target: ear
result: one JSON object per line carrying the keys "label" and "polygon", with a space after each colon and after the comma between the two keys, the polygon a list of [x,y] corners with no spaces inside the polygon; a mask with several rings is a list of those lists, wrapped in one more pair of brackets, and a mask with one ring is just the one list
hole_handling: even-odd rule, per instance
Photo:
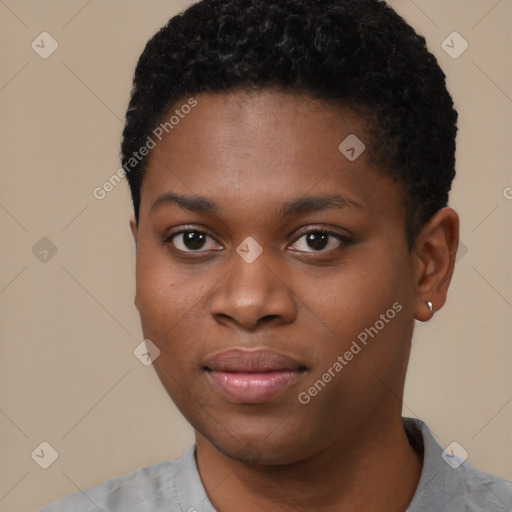
{"label": "ear", "polygon": [[[446,207],[438,211],[424,227],[418,237],[414,249],[416,261],[415,277],[417,302],[415,308],[415,319],[425,322],[430,319],[435,311],[439,310],[445,303],[448,289],[454,270],[455,260],[459,242],[459,216],[452,208]],[[428,304],[429,300],[432,304],[433,313],[431,312]]]}
{"label": "ear", "polygon": [[129,222],[131,231],[134,239],[135,243],[137,243],[137,239],[138,227],[135,219],[135,215],[133,214],[131,217]]}

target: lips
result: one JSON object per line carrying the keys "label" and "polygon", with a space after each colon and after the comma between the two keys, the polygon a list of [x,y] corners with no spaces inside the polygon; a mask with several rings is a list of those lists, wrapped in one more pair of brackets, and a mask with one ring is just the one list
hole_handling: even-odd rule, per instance
{"label": "lips", "polygon": [[235,372],[264,372],[284,370],[293,371],[299,370],[304,367],[293,359],[277,352],[266,350],[231,349],[216,355],[207,361],[207,368],[214,371]]}
{"label": "lips", "polygon": [[208,360],[204,368],[207,376],[214,389],[230,401],[234,403],[244,403],[251,404],[267,402],[281,394],[296,383],[301,377],[307,368],[295,360],[281,353],[262,349],[232,349],[218,354]]}

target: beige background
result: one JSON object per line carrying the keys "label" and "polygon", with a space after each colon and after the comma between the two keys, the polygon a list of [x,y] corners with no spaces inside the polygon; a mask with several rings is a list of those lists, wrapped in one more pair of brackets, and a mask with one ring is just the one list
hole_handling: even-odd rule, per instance
{"label": "beige background", "polygon": [[[71,492],[155,462],[180,456],[193,441],[191,429],[173,406],[150,367],[143,366],[132,353],[143,338],[134,304],[134,248],[128,226],[131,204],[126,183],[121,183],[100,202],[91,193],[118,169],[119,141],[135,63],[147,39],[173,15],[191,2],[167,1],[44,1],[0,0],[2,63],[0,67],[1,165],[0,209],[1,250],[0,259],[1,363],[0,374],[0,440],[1,444],[0,511],[31,511]],[[404,401],[404,414],[425,419],[443,447],[456,439],[469,453],[470,463],[512,480],[512,281],[511,277],[512,199],[511,115],[512,111],[511,45],[512,3],[508,0],[394,0],[390,3],[425,37],[447,75],[448,83],[460,115],[456,180],[450,204],[460,212],[463,247],[447,304],[429,323],[417,326]],[[44,30],[58,40],[59,48],[45,61],[31,47],[31,42]],[[44,440],[58,451],[58,459],[45,471],[35,463],[30,454]],[[440,45],[453,30],[459,32],[470,46],[457,60],[450,57]],[[31,248],[44,236],[57,247],[57,253],[45,263],[36,258]]]}

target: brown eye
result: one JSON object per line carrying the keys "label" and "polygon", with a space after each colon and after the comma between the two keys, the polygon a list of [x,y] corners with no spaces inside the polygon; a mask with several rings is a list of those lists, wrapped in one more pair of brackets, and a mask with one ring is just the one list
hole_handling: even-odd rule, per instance
{"label": "brown eye", "polygon": [[207,250],[218,249],[218,244],[207,233],[196,230],[190,230],[186,231],[182,231],[174,234],[169,238],[169,242],[177,249],[186,252],[196,252],[202,250]]}
{"label": "brown eye", "polygon": [[305,235],[306,239],[306,244],[311,248],[315,250],[321,250],[325,248],[328,244],[330,235],[324,233],[316,232],[312,232],[314,233],[309,233]]}
{"label": "brown eye", "polygon": [[291,247],[295,250],[305,252],[326,252],[337,248],[343,245],[343,238],[339,235],[332,233],[321,231],[311,231],[300,236],[297,240]]}

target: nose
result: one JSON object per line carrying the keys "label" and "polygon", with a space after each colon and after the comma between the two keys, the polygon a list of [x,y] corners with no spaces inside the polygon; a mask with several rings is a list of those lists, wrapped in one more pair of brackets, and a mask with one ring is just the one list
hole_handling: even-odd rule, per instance
{"label": "nose", "polygon": [[233,323],[246,330],[255,330],[263,324],[279,325],[293,322],[296,316],[297,308],[291,290],[284,279],[277,275],[277,265],[272,265],[269,255],[265,251],[254,261],[249,263],[242,259],[237,253],[233,253],[231,268],[225,277],[218,284],[214,290],[210,305],[210,310],[216,321],[222,324]]}

